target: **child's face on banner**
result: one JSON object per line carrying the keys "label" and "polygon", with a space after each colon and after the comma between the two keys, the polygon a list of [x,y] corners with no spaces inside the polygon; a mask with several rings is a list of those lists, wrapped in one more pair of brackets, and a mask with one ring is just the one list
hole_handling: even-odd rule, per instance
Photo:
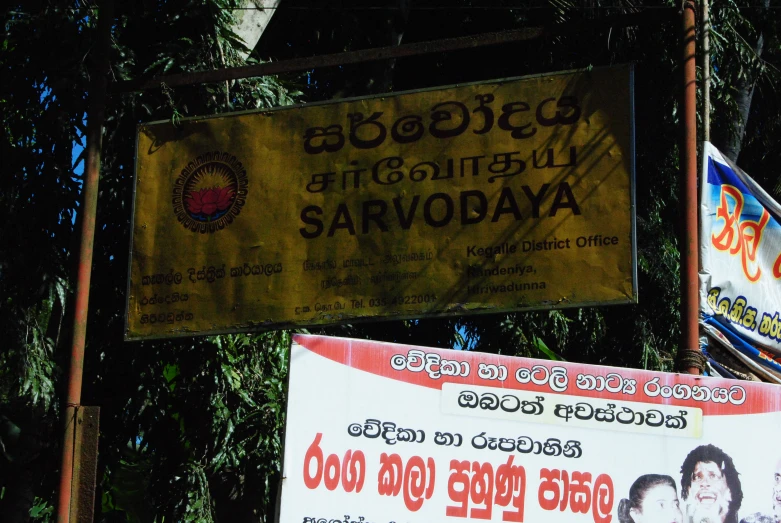
{"label": "child's face on banner", "polygon": [[682,523],[682,514],[679,505],[679,500],[675,489],[668,485],[657,485],[647,491],[645,496],[642,502],[640,511],[632,510],[631,515],[635,523]]}

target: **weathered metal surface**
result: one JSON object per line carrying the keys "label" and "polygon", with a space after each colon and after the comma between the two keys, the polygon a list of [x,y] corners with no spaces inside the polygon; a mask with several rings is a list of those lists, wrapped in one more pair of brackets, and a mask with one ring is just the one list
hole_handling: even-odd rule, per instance
{"label": "weathered metal surface", "polygon": [[318,68],[338,66],[378,60],[389,59],[474,48],[576,33],[581,32],[658,23],[670,18],[675,11],[671,9],[656,9],[648,11],[595,20],[588,20],[551,25],[547,27],[531,27],[510,31],[500,32],[414,43],[341,53],[294,59],[249,66],[164,76],[119,82],[110,87],[111,93],[133,92],[159,88],[162,82],[169,87],[214,82],[300,71]]}
{"label": "weathered metal surface", "polygon": [[87,132],[87,147],[84,172],[81,237],[75,295],[75,309],[64,422],[64,430],[58,504],[58,523],[67,523],[69,519],[74,447],[74,421],[76,410],[81,400],[81,394],[86,330],[96,217],[102,133],[104,119],[110,44],[110,32],[114,17],[114,0],[102,0],[99,12],[97,40],[94,47],[96,70],[91,82]]}
{"label": "weathered metal surface", "polygon": [[139,126],[126,339],[138,339],[402,318],[543,309],[636,301],[632,178],[633,166],[632,67],[619,66],[486,82],[200,119],[183,120],[175,129],[169,121]]}
{"label": "weathered metal surface", "polygon": [[100,407],[80,407],[77,414],[75,426],[75,436],[72,492],[71,496],[70,521],[80,523],[92,523],[94,513],[98,451]]}
{"label": "weathered metal surface", "polygon": [[[683,138],[681,163],[682,187],[681,201],[683,208],[682,238],[681,245],[681,340],[679,351],[699,351],[698,329],[699,301],[698,255],[699,251],[698,228],[697,173],[696,69],[696,52],[695,5],[694,1],[688,1],[684,4],[683,15],[683,76],[682,111]],[[689,366],[684,370],[692,374],[700,374],[699,367]]]}

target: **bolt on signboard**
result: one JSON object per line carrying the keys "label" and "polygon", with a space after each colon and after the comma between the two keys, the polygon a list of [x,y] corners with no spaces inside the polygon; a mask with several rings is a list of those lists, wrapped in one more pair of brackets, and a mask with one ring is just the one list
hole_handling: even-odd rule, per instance
{"label": "bolt on signboard", "polygon": [[[775,443],[781,438],[781,389],[778,385],[521,358],[348,339],[296,335],[292,343],[280,516],[280,523],[358,523],[478,521],[596,523],[700,523],[772,522],[781,519],[781,450]],[[758,436],[770,445],[749,443]]]}
{"label": "bolt on signboard", "polygon": [[388,318],[402,318],[633,302],[637,300],[633,194],[634,142],[631,66],[621,66],[480,83],[207,118],[145,124],[139,126],[126,336],[127,340]]}

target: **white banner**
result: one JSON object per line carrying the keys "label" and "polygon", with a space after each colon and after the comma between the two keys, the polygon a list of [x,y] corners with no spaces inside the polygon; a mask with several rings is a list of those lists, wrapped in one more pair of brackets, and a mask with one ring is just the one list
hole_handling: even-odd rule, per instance
{"label": "white banner", "polygon": [[345,339],[298,335],[292,347],[280,522],[285,523],[374,523],[486,521],[586,523],[702,523],[768,521],[781,517],[781,387],[765,384],[536,360]]}
{"label": "white banner", "polygon": [[705,142],[703,148],[700,250],[701,263],[700,284],[701,310],[708,315],[715,315],[717,319],[754,344],[772,350],[759,352],[759,359],[781,361],[781,207],[744,172],[717,150],[712,144]]}

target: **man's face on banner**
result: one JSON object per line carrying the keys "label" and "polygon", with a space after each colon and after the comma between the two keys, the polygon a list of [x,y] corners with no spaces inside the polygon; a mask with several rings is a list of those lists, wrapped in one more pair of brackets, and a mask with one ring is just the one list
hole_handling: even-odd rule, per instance
{"label": "man's face on banner", "polygon": [[687,501],[687,515],[690,523],[723,523],[729,511],[729,505],[732,500],[732,495],[724,475],[717,464],[713,462],[698,462],[695,466],[691,479],[691,485]]}
{"label": "man's face on banner", "polygon": [[774,476],[773,493],[773,514],[776,523],[781,523],[781,459],[780,457],[776,464],[776,468]]}

